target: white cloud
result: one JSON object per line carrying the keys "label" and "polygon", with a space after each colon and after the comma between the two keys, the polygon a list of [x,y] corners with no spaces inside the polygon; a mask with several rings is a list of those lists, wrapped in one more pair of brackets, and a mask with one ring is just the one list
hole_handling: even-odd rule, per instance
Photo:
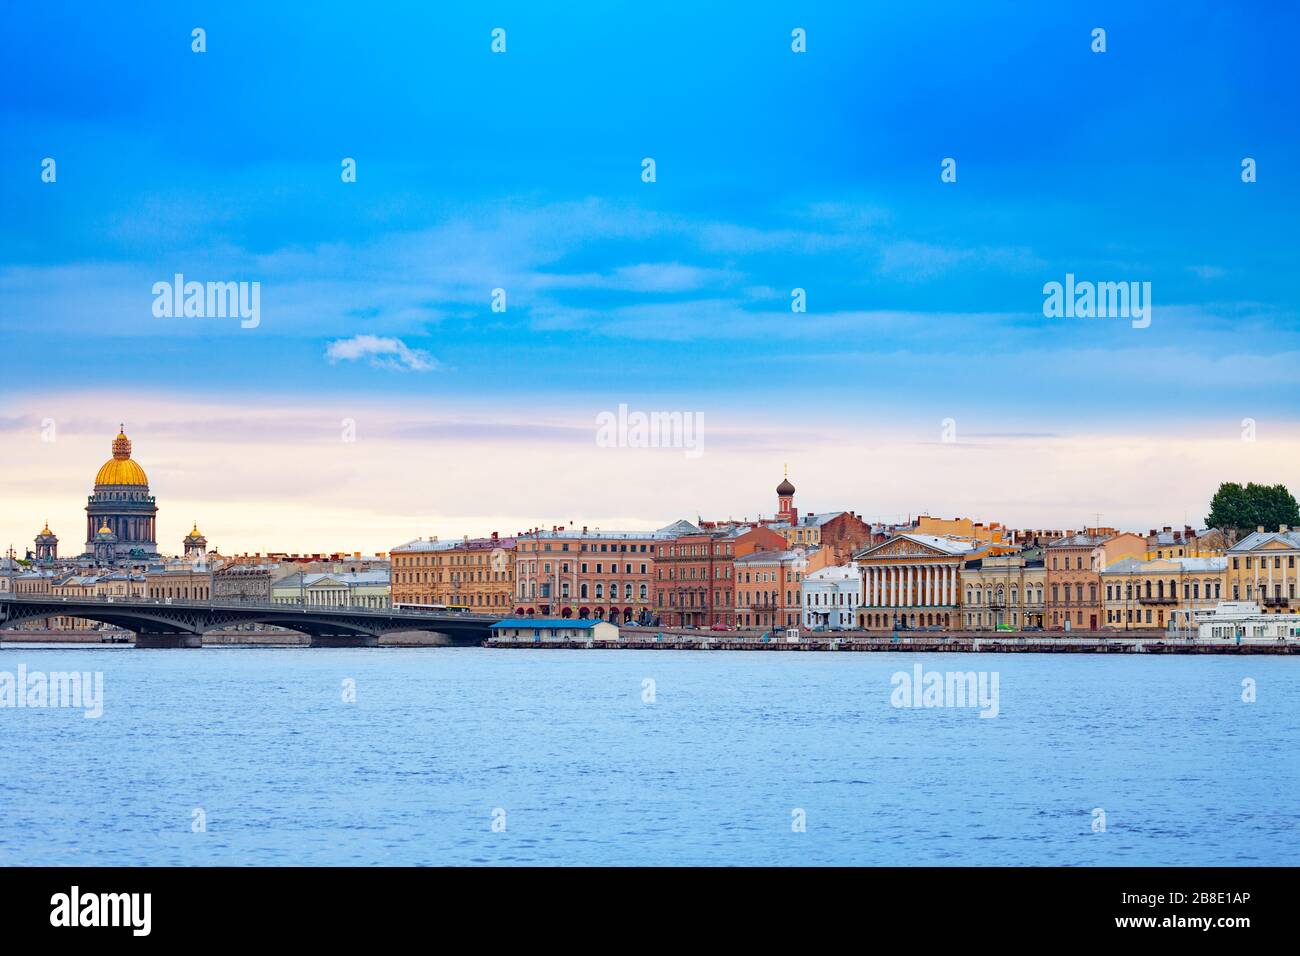
{"label": "white cloud", "polygon": [[328,344],[325,355],[332,365],[340,361],[367,359],[373,367],[424,372],[437,369],[440,365],[429,352],[419,349],[412,349],[399,339],[363,334],[347,339],[336,340]]}

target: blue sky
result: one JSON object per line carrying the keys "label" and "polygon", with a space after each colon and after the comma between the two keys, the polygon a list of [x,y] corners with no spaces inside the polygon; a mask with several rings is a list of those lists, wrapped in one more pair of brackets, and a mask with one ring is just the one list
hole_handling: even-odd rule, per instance
{"label": "blue sky", "polygon": [[[1300,216],[1294,44],[1300,17],[1294,4],[925,4],[564,4],[558,13],[534,4],[322,4],[158,3],[98,10],[61,2],[9,8],[0,47],[0,326],[9,369],[0,396],[52,396],[118,379],[161,400],[254,393],[271,404],[318,393],[412,406],[599,410],[621,403],[754,415],[791,427],[813,415],[863,430],[882,420],[926,422],[951,414],[980,434],[1237,430],[1241,418],[1294,423],[1300,334],[1295,271]],[[1121,320],[1045,320],[1041,286],[1070,272],[1082,279],[1152,282],[1154,323],[1142,331]],[[231,320],[154,318],[150,287],[179,271],[189,279],[261,282],[261,327],[243,331]],[[359,335],[400,342],[402,350],[373,361],[326,356]],[[0,425],[28,429],[36,412],[11,410]],[[808,313],[790,313],[792,288],[807,289]],[[1241,183],[1241,159],[1257,159],[1258,183]],[[489,52],[492,28],[507,30],[507,53]],[[791,53],[792,28],[806,28],[808,52]],[[357,160],[358,182],[340,182],[342,158]],[[958,182],[939,181],[944,157],[957,159]],[[56,158],[57,183],[41,183],[40,161]],[[207,30],[207,53],[190,52],[193,27]],[[1107,52],[1090,52],[1092,28],[1107,30]],[[507,289],[507,312],[488,309],[494,287]],[[658,182],[641,182],[642,158],[656,159]]]}

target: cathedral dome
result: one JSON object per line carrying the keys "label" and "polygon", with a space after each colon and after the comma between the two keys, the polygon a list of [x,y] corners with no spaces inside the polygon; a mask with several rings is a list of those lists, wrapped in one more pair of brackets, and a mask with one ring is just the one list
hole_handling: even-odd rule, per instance
{"label": "cathedral dome", "polygon": [[144,471],[131,457],[131,442],[121,430],[112,444],[113,457],[100,468],[95,479],[95,485],[120,485],[147,486],[149,481]]}

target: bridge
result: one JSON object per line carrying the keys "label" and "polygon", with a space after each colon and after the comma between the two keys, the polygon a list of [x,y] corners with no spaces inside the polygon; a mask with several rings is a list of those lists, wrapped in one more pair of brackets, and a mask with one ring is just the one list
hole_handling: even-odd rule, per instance
{"label": "bridge", "polygon": [[454,645],[477,645],[490,636],[490,626],[501,617],[454,612],[432,612],[354,607],[322,607],[288,604],[109,597],[65,597],[48,594],[0,595],[0,629],[33,619],[67,617],[91,620],[135,632],[137,648],[201,647],[203,633],[249,624],[271,625],[307,634],[313,647],[375,647],[381,635],[403,631],[425,631],[445,634]]}

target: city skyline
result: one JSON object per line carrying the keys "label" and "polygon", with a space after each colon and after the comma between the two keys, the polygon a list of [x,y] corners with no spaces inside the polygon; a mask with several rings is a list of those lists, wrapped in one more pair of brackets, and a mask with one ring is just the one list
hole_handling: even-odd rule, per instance
{"label": "city skyline", "polygon": [[[745,445],[741,434],[719,473],[712,451],[694,459],[673,448],[597,448],[595,423],[556,422],[549,440],[528,439],[508,430],[487,442],[462,422],[423,424],[447,432],[443,439],[399,437],[422,424],[417,421],[375,423],[361,411],[351,420],[307,410],[287,422],[270,413],[251,416],[212,406],[202,420],[125,427],[159,503],[157,540],[161,551],[174,554],[195,522],[223,554],[383,552],[414,537],[462,538],[568,525],[651,531],[678,520],[752,519],[775,514],[770,489],[787,465],[798,488],[803,512],[854,511],[869,521],[892,523],[922,514],[996,522],[1015,528],[1078,529],[1099,524],[1141,532],[1165,526],[1202,526],[1212,495],[1222,481],[1286,483],[1295,440],[1243,441],[1240,435],[1216,444],[1185,437],[1174,490],[1168,486],[1170,472],[1142,457],[1111,473],[1127,475],[1134,484],[1098,486],[1088,464],[1092,451],[1050,435],[1016,438],[1023,459],[1010,463],[998,452],[1009,472],[973,472],[954,482],[952,469],[991,453],[979,440],[945,442],[938,426],[929,442],[902,435],[895,444],[840,450],[829,460],[825,449],[837,436],[795,437],[782,448],[803,448],[799,454],[781,456],[782,435]],[[48,429],[55,439],[44,442],[38,421],[5,421],[12,461],[0,542],[22,554],[47,518],[66,555],[85,524],[84,501],[94,472],[108,456],[118,426],[75,417]],[[571,468],[543,467],[521,484],[516,458],[550,454],[564,462],[568,446],[588,446],[602,469],[593,483],[574,483]],[[1037,512],[1020,503],[1025,488],[1055,473],[1067,503]],[[870,459],[892,449],[915,465],[871,472]],[[1194,500],[1189,474],[1202,474],[1203,495]],[[373,472],[391,467],[372,500]],[[473,504],[506,502],[498,511],[473,512]],[[511,501],[535,502],[536,513],[510,509]],[[1137,497],[1126,499],[1125,487],[1137,488]],[[351,428],[354,441],[343,441],[343,429]],[[1178,495],[1188,502],[1178,514]]]}
{"label": "city skyline", "polygon": [[[67,531],[105,432],[126,420],[166,494],[159,541],[176,541],[199,518],[221,546],[241,550],[383,549],[416,533],[475,534],[576,520],[645,528],[684,516],[757,514],[772,472],[787,462],[817,504],[893,521],[924,510],[1036,526],[1196,524],[1221,480],[1286,482],[1300,454],[1300,319],[1292,281],[1299,203],[1285,173],[1300,137],[1281,117],[1296,10],[1268,9],[1249,25],[1228,14],[1102,5],[1091,13],[940,4],[922,24],[892,10],[749,8],[745,22],[693,7],[683,18],[545,13],[509,3],[488,13],[401,6],[380,23],[322,4],[307,23],[285,10],[133,8],[87,31],[61,5],[13,14],[17,28],[0,37],[0,79],[19,94],[0,105],[0,321],[10,373],[0,384],[0,433],[14,462],[0,478],[0,543],[22,547],[46,517]],[[701,416],[706,444],[702,456],[597,447],[594,419],[620,407]],[[1047,318],[1044,286],[1070,280],[1150,284],[1148,328],[1125,319]],[[155,287],[179,275],[193,281],[259,283],[259,321],[155,315]],[[357,424],[355,445],[335,441],[345,419]],[[44,420],[59,423],[59,442],[40,442]],[[265,89],[294,90],[292,111]],[[491,52],[496,28],[507,31],[505,53]]]}

